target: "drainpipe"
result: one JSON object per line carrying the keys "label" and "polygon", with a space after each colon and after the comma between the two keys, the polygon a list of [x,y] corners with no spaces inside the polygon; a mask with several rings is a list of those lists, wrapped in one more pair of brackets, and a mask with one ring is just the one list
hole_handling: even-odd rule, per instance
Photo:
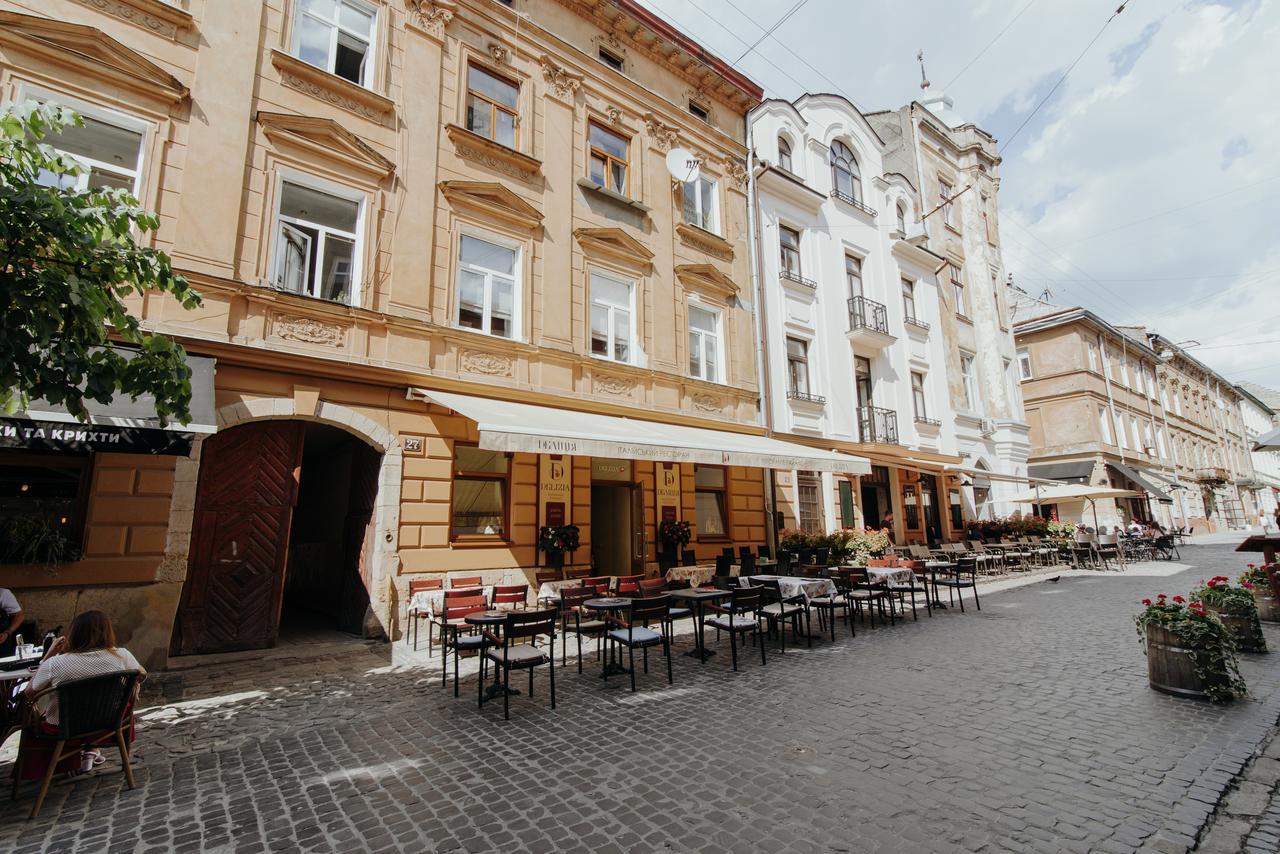
{"label": "drainpipe", "polygon": [[[757,335],[756,358],[757,381],[760,389],[759,423],[765,427],[766,435],[772,437],[774,433],[771,381],[768,371],[768,340],[764,290],[761,273],[762,269],[759,209],[754,141],[754,124],[749,113],[745,119],[747,156],[748,194],[748,255],[752,294],[752,327]],[[765,503],[765,534],[773,555],[778,555],[778,534],[776,526],[776,494],[775,473],[772,468],[766,468],[764,473]]]}

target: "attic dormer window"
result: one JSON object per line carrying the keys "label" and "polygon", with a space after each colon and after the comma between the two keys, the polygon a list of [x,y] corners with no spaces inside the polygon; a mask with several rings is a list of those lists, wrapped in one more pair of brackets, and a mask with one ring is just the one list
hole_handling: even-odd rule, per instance
{"label": "attic dormer window", "polygon": [[688,105],[689,113],[704,122],[710,122],[709,109],[695,102],[690,101]]}
{"label": "attic dormer window", "polygon": [[624,67],[624,60],[618,55],[604,48],[599,48],[598,55],[601,61],[617,71],[622,72]]}
{"label": "attic dormer window", "polygon": [[790,144],[784,137],[778,137],[778,167],[788,172],[794,173],[793,164],[792,149]]}

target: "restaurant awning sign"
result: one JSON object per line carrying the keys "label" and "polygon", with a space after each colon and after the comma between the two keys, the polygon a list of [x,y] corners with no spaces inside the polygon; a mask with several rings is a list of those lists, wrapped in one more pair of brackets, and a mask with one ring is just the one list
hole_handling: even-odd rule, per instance
{"label": "restaurant awning sign", "polygon": [[17,449],[32,451],[75,453],[104,452],[141,453],[184,456],[189,454],[194,438],[193,433],[140,427],[127,427],[105,424],[88,424],[34,420],[19,418],[0,418],[0,448]]}

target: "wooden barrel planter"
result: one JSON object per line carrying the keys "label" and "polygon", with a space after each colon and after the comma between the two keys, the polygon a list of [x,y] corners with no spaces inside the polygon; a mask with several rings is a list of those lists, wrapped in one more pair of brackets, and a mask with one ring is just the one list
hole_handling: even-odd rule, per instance
{"label": "wooden barrel planter", "polygon": [[1257,606],[1259,620],[1267,622],[1280,622],[1280,605],[1270,590],[1256,585],[1251,593]]}
{"label": "wooden barrel planter", "polygon": [[1213,674],[1213,685],[1208,685],[1197,675],[1192,657],[1179,636],[1161,626],[1147,625],[1146,630],[1146,651],[1149,681],[1152,688],[1171,695],[1197,699],[1210,699],[1205,688],[1216,686],[1224,687],[1228,685],[1227,674]]}
{"label": "wooden barrel planter", "polygon": [[1217,606],[1207,606],[1207,609],[1216,614],[1227,629],[1240,651],[1253,653],[1266,652],[1265,642],[1262,637],[1259,616],[1255,615],[1244,615],[1232,614]]}

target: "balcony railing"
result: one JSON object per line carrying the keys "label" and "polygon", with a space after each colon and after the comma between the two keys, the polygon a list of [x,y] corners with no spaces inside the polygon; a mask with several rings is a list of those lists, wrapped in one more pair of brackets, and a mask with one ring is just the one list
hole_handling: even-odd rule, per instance
{"label": "balcony railing", "polygon": [[920,416],[915,416],[913,420],[918,425],[926,426],[927,427],[940,428],[941,424],[941,420]]}
{"label": "balcony railing", "polygon": [[817,289],[817,282],[813,280],[805,278],[798,273],[784,268],[780,273],[781,277],[800,284],[812,289]]}
{"label": "balcony railing", "polygon": [[868,406],[858,407],[859,431],[862,443],[898,444],[898,426],[897,413],[892,410]]}
{"label": "balcony railing", "polygon": [[1195,470],[1194,478],[1199,482],[1210,484],[1222,484],[1227,482],[1230,478],[1230,474],[1227,469],[1220,467],[1202,467]]}
{"label": "balcony railing", "polygon": [[904,323],[918,328],[923,331],[930,331],[930,324],[914,316],[908,316],[904,318]]}
{"label": "balcony railing", "polygon": [[880,303],[862,296],[856,296],[848,299],[848,311],[851,330],[867,329],[884,334],[889,334],[886,305]]}
{"label": "balcony railing", "polygon": [[849,195],[833,189],[830,194],[832,198],[835,198],[854,207],[872,217],[877,216],[877,211],[861,202]]}
{"label": "balcony railing", "polygon": [[804,391],[791,389],[787,393],[788,399],[795,400],[820,405],[825,405],[827,399],[823,396],[814,394]]}

